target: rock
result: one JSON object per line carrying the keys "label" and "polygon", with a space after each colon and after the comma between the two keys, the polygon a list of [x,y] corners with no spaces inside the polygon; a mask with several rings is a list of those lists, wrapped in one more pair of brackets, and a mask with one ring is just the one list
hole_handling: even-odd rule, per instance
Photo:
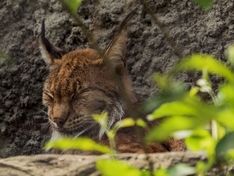
{"label": "rock", "polygon": [[[102,159],[110,159],[110,156],[106,155],[48,155],[44,155],[26,156],[21,156],[11,157],[4,159],[0,159],[0,176],[8,176],[12,175],[17,176],[72,176],[83,175],[88,176],[95,175],[99,175],[95,167],[95,161]],[[203,153],[192,153],[188,152],[178,153],[170,152],[172,153],[151,154],[147,155],[141,154],[120,154],[116,157],[122,160],[126,160],[129,164],[139,168],[147,169],[149,165],[149,159],[153,164],[154,169],[162,167],[167,167],[172,166],[178,163],[188,163],[192,165],[199,161],[203,161],[206,159]]]}

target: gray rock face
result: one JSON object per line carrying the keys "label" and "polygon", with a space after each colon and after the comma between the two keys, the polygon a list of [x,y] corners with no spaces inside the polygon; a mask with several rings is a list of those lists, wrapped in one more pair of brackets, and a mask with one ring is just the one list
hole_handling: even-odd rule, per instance
{"label": "gray rock face", "polygon": [[[0,0],[0,59],[1,64],[0,69],[0,156],[4,157],[13,155],[43,153],[42,146],[49,136],[50,132],[46,115],[46,111],[41,102],[42,83],[47,75],[47,69],[40,56],[36,39],[42,19],[46,19],[46,23],[47,35],[55,45],[70,50],[78,47],[81,48],[88,47],[87,38],[82,34],[81,30],[67,13],[63,9],[59,2],[55,0],[40,0],[36,1],[26,0]],[[100,1],[92,0],[85,0],[82,5],[79,12],[84,21],[95,34],[99,44],[103,48],[111,38],[114,30],[116,26],[126,14],[129,9],[128,7],[138,6],[137,15],[130,21],[128,29],[129,36],[126,56],[129,71],[132,77],[134,83],[134,87],[139,99],[143,100],[151,95],[155,91],[151,78],[152,73],[157,72],[167,72],[178,60],[159,28],[151,20],[150,16],[143,10],[142,6],[133,1],[124,1],[104,0]],[[233,37],[234,33],[233,15],[234,2],[230,0],[218,0],[209,12],[205,12],[200,9],[190,1],[186,0],[181,1],[169,0],[164,0],[156,1],[150,0],[149,2],[153,11],[168,29],[171,37],[181,48],[183,56],[195,52],[204,52],[212,54],[223,60],[223,53],[225,48],[234,41]],[[182,75],[180,79],[182,79],[189,83],[194,82],[194,76]]]}
{"label": "gray rock face", "polygon": [[[94,155],[96,156],[60,155],[36,155],[34,156],[24,156],[12,157],[4,159],[0,159],[0,176],[12,175],[17,176],[26,176],[30,175],[37,176],[68,176],[66,175],[72,176],[83,175],[87,176],[92,175],[100,175],[96,169],[96,161],[102,159],[110,159],[110,156],[105,155],[101,156]],[[180,162],[185,163],[189,163],[193,165],[198,161],[206,160],[204,156],[200,153],[175,153],[171,153],[159,154],[152,154],[148,157],[143,154],[120,154],[118,157],[119,159],[127,161],[131,165],[135,167],[147,169],[149,168],[149,160],[154,163],[153,167],[156,169],[162,167],[167,167],[172,166]],[[219,171],[219,176],[221,173]]]}

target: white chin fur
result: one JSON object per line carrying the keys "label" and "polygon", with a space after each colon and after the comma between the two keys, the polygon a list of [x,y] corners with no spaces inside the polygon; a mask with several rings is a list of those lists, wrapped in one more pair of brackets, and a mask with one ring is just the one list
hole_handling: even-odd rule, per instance
{"label": "white chin fur", "polygon": [[54,129],[51,136],[51,140],[56,140],[64,137],[61,133],[55,130]]}
{"label": "white chin fur", "polygon": [[124,114],[124,110],[122,104],[118,102],[116,102],[116,109],[115,107],[109,115],[109,120],[108,124],[107,129],[102,129],[101,127],[98,135],[98,138],[101,139],[105,133],[107,131],[105,130],[110,130],[114,123],[121,120],[123,118]]}

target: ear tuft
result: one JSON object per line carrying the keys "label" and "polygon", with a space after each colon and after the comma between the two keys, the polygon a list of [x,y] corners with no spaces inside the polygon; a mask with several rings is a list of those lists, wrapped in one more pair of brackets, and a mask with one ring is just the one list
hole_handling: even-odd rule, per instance
{"label": "ear tuft", "polygon": [[116,34],[105,50],[104,55],[113,65],[116,69],[117,72],[121,71],[124,68],[125,64],[125,60],[124,58],[126,49],[127,37],[127,24],[129,20],[133,17],[137,9],[138,8],[135,8],[127,14],[127,15],[122,21],[119,26]]}
{"label": "ear tuft", "polygon": [[41,29],[39,37],[39,45],[40,51],[44,60],[45,61],[47,65],[52,65],[54,63],[54,59],[57,59],[62,57],[62,56],[65,52],[63,50],[52,45],[49,41],[45,36],[45,21],[44,18],[41,25]]}
{"label": "ear tuft", "polygon": [[125,55],[127,39],[127,31],[125,30],[123,30],[118,36],[111,41],[110,47],[106,49],[105,55],[107,58],[113,65],[116,69],[120,69],[125,66]]}

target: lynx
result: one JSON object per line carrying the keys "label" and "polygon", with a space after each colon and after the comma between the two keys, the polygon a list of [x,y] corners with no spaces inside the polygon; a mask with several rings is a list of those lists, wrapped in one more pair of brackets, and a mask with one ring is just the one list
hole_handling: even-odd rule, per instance
{"label": "lynx", "polygon": [[[126,61],[124,55],[126,47],[127,38],[127,34],[126,30],[122,30],[111,42],[111,43],[103,53],[106,53],[102,56],[99,52],[91,48],[79,49],[65,53],[62,49],[53,46],[45,36],[45,24],[43,21],[41,28],[41,34],[39,38],[40,50],[43,58],[49,69],[49,74],[44,83],[43,94],[43,103],[48,109],[48,115],[49,121],[53,130],[52,138],[55,138],[61,135],[81,136],[88,136],[97,139],[101,139],[103,134],[100,130],[99,124],[93,120],[92,115],[104,112],[108,112],[108,128],[111,128],[112,125],[126,116],[128,103],[122,93],[124,91],[124,95],[128,97],[128,101],[132,104],[137,102],[132,86],[132,83],[126,68]],[[143,147],[138,136],[133,131],[129,130],[119,134],[116,139],[119,151],[124,152],[143,152]],[[170,150],[174,147],[174,150],[181,150],[181,142],[178,143],[173,141],[168,143],[170,146],[165,148],[165,146],[159,144],[155,144],[147,148],[147,152],[160,152]]]}
{"label": "lynx", "polygon": [[[65,53],[60,49],[52,45],[45,36],[45,25],[43,21],[42,25],[40,38],[40,49],[43,59],[49,67],[49,74],[44,84],[43,93],[43,103],[48,109],[48,115],[50,123],[54,130],[60,133],[77,136],[84,135],[93,136],[98,134],[99,125],[92,119],[92,115],[107,111],[109,117],[108,122],[110,128],[116,121],[118,121],[124,117],[126,110],[126,104],[120,93],[121,89],[110,70],[110,64],[104,63],[104,59],[96,50],[88,48],[84,49],[77,49],[71,52]],[[126,47],[126,31],[123,31],[108,50],[106,57],[111,64],[115,72],[120,79],[121,83],[124,87],[132,101],[135,102],[136,100],[132,90],[131,81],[126,68],[125,67],[124,51]]]}

